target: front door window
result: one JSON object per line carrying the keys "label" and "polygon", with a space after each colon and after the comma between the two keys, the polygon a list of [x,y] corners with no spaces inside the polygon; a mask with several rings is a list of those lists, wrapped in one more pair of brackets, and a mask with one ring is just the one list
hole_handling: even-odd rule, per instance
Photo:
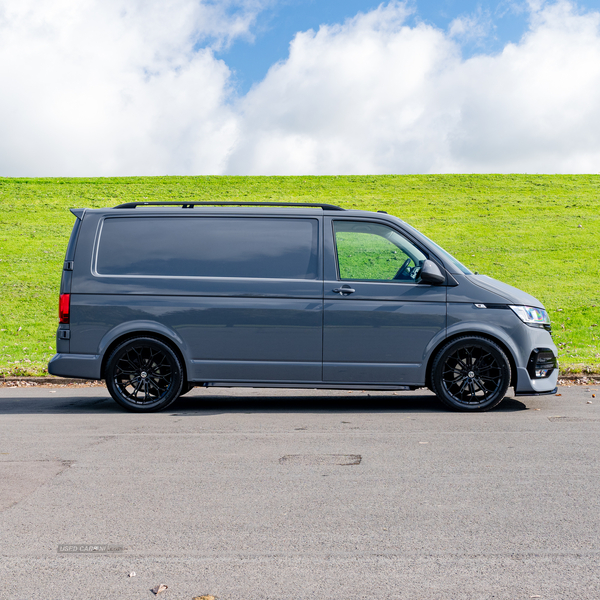
{"label": "front door window", "polygon": [[334,221],[334,227],[339,279],[345,280],[380,281],[416,282],[422,265],[427,258],[420,250],[405,238],[394,230],[384,225],[366,222],[342,221]]}

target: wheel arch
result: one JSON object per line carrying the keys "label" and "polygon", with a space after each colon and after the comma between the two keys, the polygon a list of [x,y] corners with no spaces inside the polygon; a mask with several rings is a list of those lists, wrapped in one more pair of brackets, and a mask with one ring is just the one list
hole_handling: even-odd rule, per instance
{"label": "wheel arch", "polygon": [[105,347],[102,352],[101,373],[101,378],[105,380],[105,371],[108,360],[115,348],[126,341],[140,337],[147,337],[159,340],[167,345],[176,354],[182,365],[184,382],[188,381],[187,373],[188,371],[185,356],[178,344],[169,336],[161,332],[158,332],[152,329],[143,329],[141,330],[135,330],[122,333],[110,341]]}
{"label": "wheel arch", "polygon": [[430,354],[428,360],[426,372],[426,386],[431,389],[432,385],[431,380],[431,374],[433,362],[441,349],[449,343],[459,338],[472,336],[486,339],[498,345],[504,352],[509,360],[511,372],[511,377],[510,386],[515,386],[517,381],[517,370],[515,358],[511,349],[502,339],[487,332],[475,331],[469,331],[467,330],[453,333],[438,343]]}

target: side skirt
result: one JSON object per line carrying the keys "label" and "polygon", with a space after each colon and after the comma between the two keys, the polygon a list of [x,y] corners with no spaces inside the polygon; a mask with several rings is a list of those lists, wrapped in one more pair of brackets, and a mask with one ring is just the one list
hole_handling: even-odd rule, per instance
{"label": "side skirt", "polygon": [[197,386],[210,387],[236,387],[259,388],[281,388],[304,389],[338,389],[379,390],[383,391],[388,390],[392,391],[397,390],[414,390],[423,387],[422,385],[398,385],[364,384],[340,384],[324,382],[255,382],[243,382],[216,381],[203,383],[197,382],[189,382]]}

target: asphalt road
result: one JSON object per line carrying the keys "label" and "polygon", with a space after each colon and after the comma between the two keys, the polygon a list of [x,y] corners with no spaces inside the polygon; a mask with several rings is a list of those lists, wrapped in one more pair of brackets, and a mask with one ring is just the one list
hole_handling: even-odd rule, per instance
{"label": "asphalt road", "polygon": [[[210,594],[222,600],[307,599],[593,599],[600,599],[600,437],[600,400],[592,397],[599,387],[559,387],[560,396],[508,399],[493,413],[466,414],[446,412],[429,392],[380,393],[225,389],[195,390],[164,413],[141,415],[124,413],[102,388],[0,388],[0,598],[14,600],[150,599],[154,585],[169,586],[158,598],[175,600]],[[81,548],[111,544],[113,552],[58,552],[59,546]]]}

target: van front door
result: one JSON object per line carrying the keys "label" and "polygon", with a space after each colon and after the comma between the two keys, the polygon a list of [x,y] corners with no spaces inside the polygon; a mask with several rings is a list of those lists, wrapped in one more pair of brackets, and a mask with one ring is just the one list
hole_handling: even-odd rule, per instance
{"label": "van front door", "polygon": [[446,327],[446,286],[419,283],[420,266],[429,256],[397,230],[377,221],[328,218],[325,227],[326,256],[324,298],[323,379],[330,382],[415,385],[423,385],[425,381],[426,360],[432,344],[444,335]]}

